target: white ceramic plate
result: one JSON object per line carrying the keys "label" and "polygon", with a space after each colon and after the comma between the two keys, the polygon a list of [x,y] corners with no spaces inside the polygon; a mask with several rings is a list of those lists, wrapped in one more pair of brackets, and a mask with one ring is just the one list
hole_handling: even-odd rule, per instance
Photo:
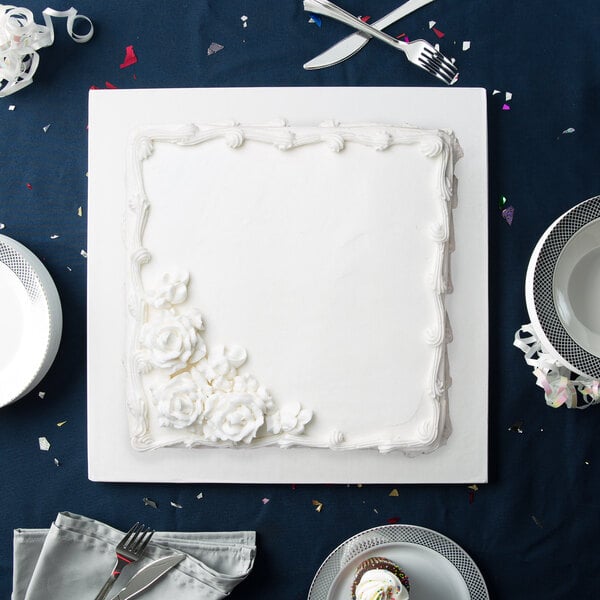
{"label": "white ceramic plate", "polygon": [[48,272],[38,258],[23,245],[8,237],[0,235],[0,328],[2,343],[0,347],[0,407],[8,404],[24,396],[38,384],[51,366],[57,352],[62,331],[62,314],[58,292]]}
{"label": "white ceramic plate", "polygon": [[546,349],[573,372],[600,379],[600,305],[598,301],[600,293],[600,196],[585,201],[570,209],[550,226],[538,242],[530,260],[526,281],[526,296],[528,312],[535,330]]}
{"label": "white ceramic plate", "polygon": [[351,586],[357,566],[365,559],[375,556],[383,556],[397,563],[410,578],[410,600],[489,600],[489,595],[483,576],[473,561],[463,549],[448,538],[432,530],[410,525],[387,525],[363,531],[342,543],[326,559],[317,572],[309,590],[308,600],[347,600],[350,596]]}

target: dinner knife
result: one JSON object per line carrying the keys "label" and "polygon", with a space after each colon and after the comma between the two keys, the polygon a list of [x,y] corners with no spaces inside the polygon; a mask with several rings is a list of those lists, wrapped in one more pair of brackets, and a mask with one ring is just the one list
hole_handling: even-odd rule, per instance
{"label": "dinner knife", "polygon": [[158,559],[152,562],[138,571],[130,580],[127,584],[112,600],[130,600],[147,589],[162,577],[170,570],[185,558],[185,554],[176,554]]}
{"label": "dinner knife", "polygon": [[[309,70],[319,69],[337,64],[352,56],[360,50],[372,38],[367,34],[356,32],[348,36],[327,50],[303,65],[304,69]],[[385,28],[422,7],[434,1],[435,0],[409,0],[403,4],[375,22],[370,25],[376,29],[381,30]]]}

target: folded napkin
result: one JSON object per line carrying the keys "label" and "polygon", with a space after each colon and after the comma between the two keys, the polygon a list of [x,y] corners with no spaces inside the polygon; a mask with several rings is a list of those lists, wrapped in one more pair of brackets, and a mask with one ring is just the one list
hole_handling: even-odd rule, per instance
{"label": "folded napkin", "polygon": [[[125,533],[98,521],[62,511],[48,529],[17,529],[14,533],[14,568],[12,600],[47,600],[54,597],[63,600],[81,600],[94,598],[108,577],[115,563],[115,548]],[[163,600],[170,597],[179,600],[219,600],[228,595],[249,573],[253,565],[255,554],[255,531],[198,533],[156,532],[147,547],[143,559],[126,566],[109,595],[109,599],[118,593],[134,573],[154,559],[183,552],[186,557],[164,577],[143,593],[144,600]]]}

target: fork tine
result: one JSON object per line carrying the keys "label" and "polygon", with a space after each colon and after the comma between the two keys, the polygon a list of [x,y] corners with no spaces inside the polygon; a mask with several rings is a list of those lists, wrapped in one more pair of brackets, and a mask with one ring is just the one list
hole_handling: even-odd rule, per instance
{"label": "fork tine", "polygon": [[128,543],[138,532],[142,526],[139,522],[136,522],[125,535],[118,545],[124,548]]}
{"label": "fork tine", "polygon": [[441,68],[443,68],[453,74],[455,74],[458,70],[455,64],[442,54],[436,51],[433,51],[427,48],[422,51],[430,61],[435,64]]}
{"label": "fork tine", "polygon": [[440,71],[436,68],[424,60],[420,60],[419,65],[425,70],[432,75],[441,80],[448,85],[451,85],[454,80],[454,75],[452,77],[445,73]]}
{"label": "fork tine", "polygon": [[145,528],[140,534],[134,542],[130,550],[136,554],[140,554],[145,548],[149,542],[154,533],[154,531],[149,528]]}

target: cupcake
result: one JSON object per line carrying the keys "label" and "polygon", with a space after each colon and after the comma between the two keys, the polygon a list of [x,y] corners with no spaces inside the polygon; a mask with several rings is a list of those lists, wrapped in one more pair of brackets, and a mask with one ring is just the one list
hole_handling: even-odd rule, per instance
{"label": "cupcake", "polygon": [[385,557],[372,557],[362,562],[357,568],[352,587],[352,600],[408,600],[410,586],[408,577],[398,565]]}

